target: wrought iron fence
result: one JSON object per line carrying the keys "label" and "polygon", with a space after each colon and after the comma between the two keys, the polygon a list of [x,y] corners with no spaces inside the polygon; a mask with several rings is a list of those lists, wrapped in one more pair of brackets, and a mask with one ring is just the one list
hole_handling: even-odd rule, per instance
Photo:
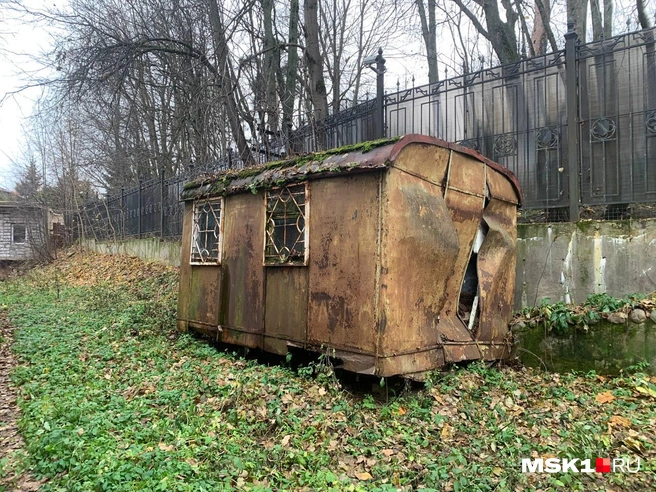
{"label": "wrought iron fence", "polygon": [[[525,220],[576,220],[580,217],[624,218],[633,206],[647,216],[656,216],[656,41],[656,28],[587,44],[580,44],[570,25],[564,50],[440,81],[436,83],[384,95],[382,122],[378,126],[376,116],[377,100],[373,99],[328,117],[320,126],[307,125],[290,133],[287,142],[270,142],[269,147],[303,153],[371,140],[380,136],[378,128],[383,127],[385,137],[419,132],[472,148],[507,167],[519,178],[524,194],[523,215]],[[99,239],[152,235],[162,237],[177,237],[182,232],[182,206],[178,199],[188,175],[164,179],[154,179],[102,201],[86,204],[77,221],[86,233]],[[210,164],[206,170],[242,167],[242,163],[229,154],[226,159]],[[279,158],[282,152],[256,152],[258,161]]]}
{"label": "wrought iron fence", "polygon": [[[398,91],[384,96],[384,119],[385,137],[419,132],[472,148],[510,169],[519,178],[524,194],[524,217],[551,220],[576,220],[580,217],[624,218],[633,210],[633,216],[656,216],[656,186],[656,29],[645,30],[587,44],[581,44],[570,24],[564,50],[440,81],[434,84]],[[347,137],[335,143],[340,144],[363,141],[349,129],[366,127],[375,110],[375,101],[371,101],[368,112],[356,111],[342,113],[331,121],[330,134]],[[305,139],[303,150],[317,150],[315,136]],[[306,126],[295,134],[301,138],[313,130]]]}
{"label": "wrought iron fence", "polygon": [[200,169],[191,169],[186,173],[166,179],[162,177],[140,182],[138,186],[123,191],[119,194],[109,196],[104,199],[87,201],[79,212],[71,215],[66,223],[71,224],[73,237],[86,237],[98,240],[121,239],[132,237],[147,237],[176,238],[182,235],[183,209],[180,197],[184,184],[191,178],[201,173],[215,172],[223,169],[243,167],[243,163],[232,155],[224,159],[211,163]]}

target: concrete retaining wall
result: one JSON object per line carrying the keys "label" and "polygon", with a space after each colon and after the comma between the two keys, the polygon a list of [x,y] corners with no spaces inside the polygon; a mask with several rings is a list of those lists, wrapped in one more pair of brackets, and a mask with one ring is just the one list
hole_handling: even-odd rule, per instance
{"label": "concrete retaining wall", "polygon": [[[540,224],[522,224],[518,225],[517,270],[515,294],[515,309],[539,304],[543,298],[550,298],[552,302],[562,301],[579,303],[584,302],[590,293],[606,293],[617,296],[633,293],[646,293],[656,290],[656,218],[645,220],[616,221]],[[147,260],[160,261],[173,266],[180,266],[180,243],[150,238],[105,242],[85,241],[82,245],[101,253],[134,255]]]}
{"label": "concrete retaining wall", "polygon": [[176,267],[180,265],[181,246],[179,241],[166,241],[156,238],[146,238],[142,239],[129,239],[118,241],[97,242],[92,239],[81,241],[81,245],[99,253],[108,254],[121,254],[135,256],[145,260],[154,261],[158,261]]}
{"label": "concrete retaining wall", "polygon": [[522,224],[518,226],[517,271],[515,297],[515,307],[520,308],[537,304],[544,298],[550,298],[552,302],[561,301],[579,303],[584,302],[590,293],[606,293],[617,296],[634,293],[647,293],[656,290],[656,219],[619,221],[583,221],[578,223]]}

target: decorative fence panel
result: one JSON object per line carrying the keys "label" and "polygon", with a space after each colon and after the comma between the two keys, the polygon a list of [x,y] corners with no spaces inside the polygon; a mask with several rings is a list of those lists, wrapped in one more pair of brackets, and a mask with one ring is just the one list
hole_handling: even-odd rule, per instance
{"label": "decorative fence panel", "polygon": [[656,49],[653,29],[580,46],[578,52],[580,153],[581,171],[581,198],[583,204],[625,204],[633,202],[652,202],[656,200]]}
{"label": "decorative fence panel", "polygon": [[[565,50],[444,80],[437,83],[383,95],[382,122],[377,126],[376,98],[330,116],[319,126],[308,125],[291,132],[287,146],[289,152],[298,154],[367,141],[382,136],[377,128],[381,126],[388,137],[412,133],[427,134],[474,149],[511,170],[519,179],[524,195],[524,209],[545,209],[545,218],[578,220],[579,205],[617,207],[622,211],[631,203],[655,203],[656,197],[656,29],[650,29],[588,44],[580,44],[570,25]],[[77,234],[93,235],[99,239],[149,236],[176,237],[182,233],[182,206],[178,197],[188,176],[151,180],[102,201],[87,204],[74,222],[84,227]],[[214,171],[227,168],[243,167],[243,163],[230,155],[198,171]],[[255,152],[258,161],[279,157],[285,141],[268,143],[276,152]]]}
{"label": "decorative fence panel", "polygon": [[474,149],[511,170],[519,179],[526,198],[524,206],[528,208],[560,207],[568,205],[567,174],[563,164],[567,149],[566,130],[567,126],[564,51],[523,61],[510,65],[481,71],[442,81],[432,85],[410,89],[386,96],[387,136],[417,133],[429,135]]}

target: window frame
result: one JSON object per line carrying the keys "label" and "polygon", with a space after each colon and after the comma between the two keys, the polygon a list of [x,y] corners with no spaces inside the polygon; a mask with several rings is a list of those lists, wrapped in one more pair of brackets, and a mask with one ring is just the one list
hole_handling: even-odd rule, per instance
{"label": "window frame", "polygon": [[[22,245],[27,244],[27,225],[22,223],[12,223],[11,226],[11,243],[13,244]],[[16,230],[16,226],[22,227],[23,231],[23,241],[20,242],[15,240]]]}
{"label": "window frame", "polygon": [[[264,192],[264,235],[263,258],[263,265],[266,267],[296,267],[307,266],[309,262],[309,252],[310,248],[309,241],[310,221],[310,194],[309,185],[306,181],[301,183],[290,183],[282,186],[269,189]],[[271,256],[267,256],[267,248],[269,245],[269,238],[268,229],[270,217],[268,207],[272,193],[278,193],[278,197],[281,191],[303,186],[304,196],[304,201],[302,213],[304,221],[303,236],[303,261],[275,261]]]}
{"label": "window frame", "polygon": [[[225,200],[223,196],[216,198],[206,198],[193,201],[192,216],[192,224],[190,250],[189,260],[191,265],[198,266],[221,266],[223,254],[224,233],[223,229],[225,210]],[[195,247],[198,238],[201,233],[206,233],[210,231],[209,229],[201,230],[197,228],[197,215],[199,206],[203,207],[207,204],[213,206],[219,204],[218,230],[217,239],[218,244],[217,249],[216,258],[212,257],[204,261],[200,255],[195,256]]]}

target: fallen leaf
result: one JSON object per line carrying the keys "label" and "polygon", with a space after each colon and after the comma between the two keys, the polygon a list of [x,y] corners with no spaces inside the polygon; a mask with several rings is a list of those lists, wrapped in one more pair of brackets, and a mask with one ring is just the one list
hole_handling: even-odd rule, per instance
{"label": "fallen leaf", "polygon": [[636,439],[629,437],[624,440],[625,445],[631,449],[637,451],[638,453],[642,453],[643,451],[643,446],[641,442]]}
{"label": "fallen leaf", "polygon": [[628,427],[631,425],[631,421],[627,418],[615,415],[615,416],[611,417],[610,422],[611,425],[626,427]]}
{"label": "fallen leaf", "polygon": [[373,479],[373,478],[371,474],[367,472],[364,472],[360,473],[356,473],[355,475],[359,480],[364,481],[370,480]]}
{"label": "fallen leaf", "polygon": [[612,402],[616,398],[611,394],[610,390],[606,392],[597,394],[595,398],[596,401],[601,404]]}
{"label": "fallen leaf", "polygon": [[445,423],[444,426],[441,431],[441,437],[444,439],[448,439],[450,438],[452,434],[452,430],[451,426],[447,423]]}
{"label": "fallen leaf", "polygon": [[637,387],[635,388],[639,393],[656,398],[656,391],[650,388],[644,387]]}

